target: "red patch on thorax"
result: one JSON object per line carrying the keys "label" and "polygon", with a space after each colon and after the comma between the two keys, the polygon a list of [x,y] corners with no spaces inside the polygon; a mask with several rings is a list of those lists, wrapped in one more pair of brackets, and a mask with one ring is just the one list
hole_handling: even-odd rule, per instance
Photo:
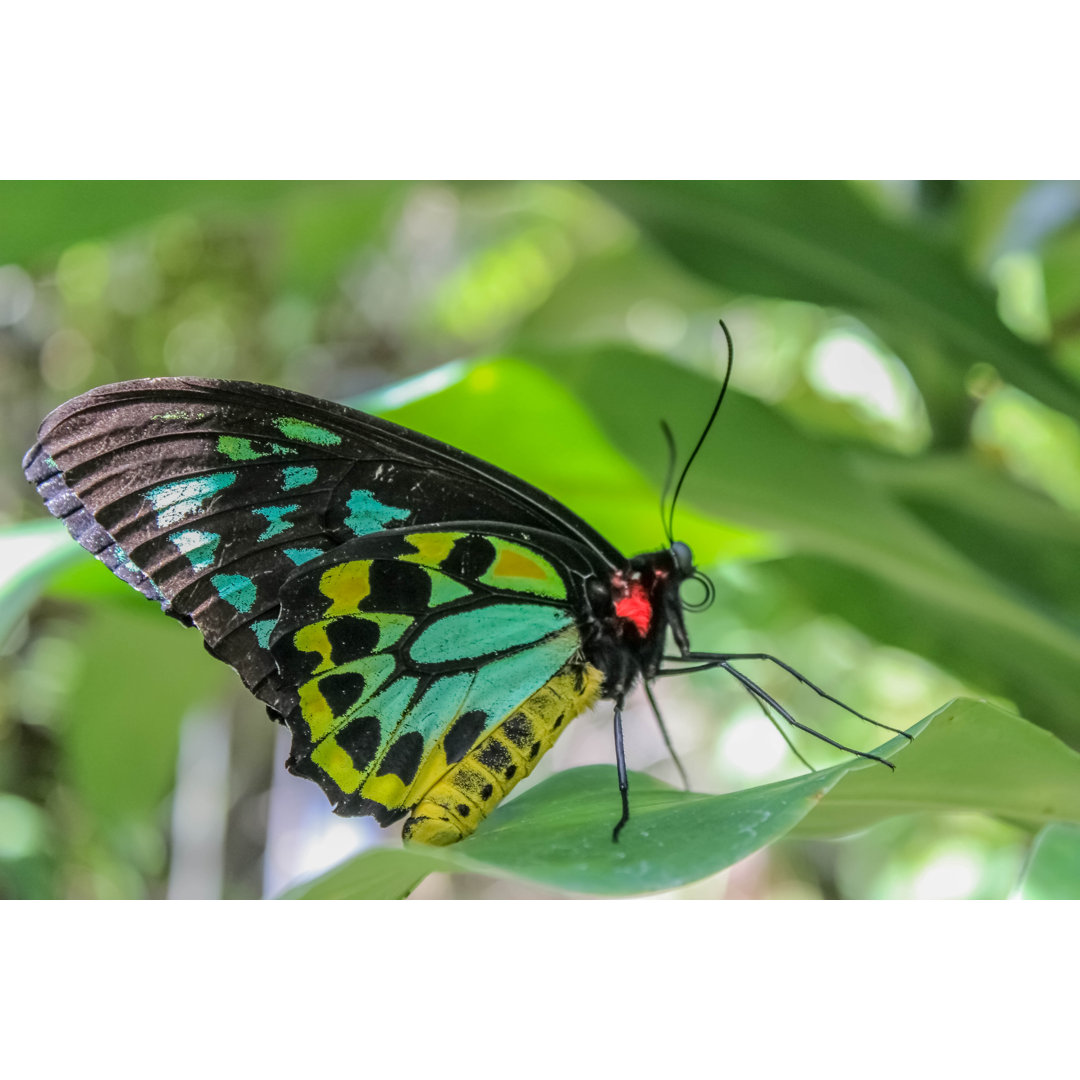
{"label": "red patch on thorax", "polygon": [[627,590],[625,595],[615,602],[615,612],[617,617],[630,621],[636,628],[642,637],[646,636],[651,622],[652,612],[652,605],[646,590],[640,582],[632,581],[623,586]]}

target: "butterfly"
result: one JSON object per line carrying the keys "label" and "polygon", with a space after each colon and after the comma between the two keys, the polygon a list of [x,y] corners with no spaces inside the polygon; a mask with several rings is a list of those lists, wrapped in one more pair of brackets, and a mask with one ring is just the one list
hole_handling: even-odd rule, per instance
{"label": "butterfly", "polygon": [[[690,648],[679,589],[693,577],[712,587],[695,568],[690,547],[672,538],[673,509],[683,480],[723,400],[731,370],[731,340],[726,327],[729,366],[716,405],[674,492],[663,549],[628,558],[567,507],[517,477],[449,445],[363,412],[272,386],[199,378],[148,378],[96,388],[62,405],[46,418],[22,465],[47,507],[83,547],[169,615],[199,629],[208,652],[236,669],[245,685],[292,734],[287,769],[318,783],[339,815],[372,815],[383,827],[408,815],[402,836],[413,843],[448,844],[467,837],[551,747],[571,720],[602,699],[611,699],[621,812],[614,839],[630,817],[621,713],[628,693],[641,680],[655,710],[650,684],[658,676],[718,666],[728,671],[767,709],[836,746],[841,745],[801,724],[732,662],[749,659],[772,660],[831,702],[841,703],[770,654],[702,654]],[[669,632],[679,653],[664,659]]]}

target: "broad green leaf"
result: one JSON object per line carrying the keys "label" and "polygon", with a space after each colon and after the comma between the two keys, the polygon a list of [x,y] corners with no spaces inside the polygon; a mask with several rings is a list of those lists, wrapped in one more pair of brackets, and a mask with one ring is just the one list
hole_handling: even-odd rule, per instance
{"label": "broad green leaf", "polygon": [[893,816],[927,812],[980,812],[1036,827],[1051,821],[1080,823],[1080,756],[1034,725],[985,702],[959,698],[912,727],[913,744],[897,737],[876,750],[882,757],[897,757],[895,772],[858,759],[776,783],[723,795],[706,795],[676,790],[644,774],[631,775],[631,818],[616,845],[611,842],[611,829],[620,809],[613,767],[589,766],[562,772],[499,807],[472,839],[445,849],[383,848],[360,855],[313,882],[290,891],[289,898],[392,898],[404,895],[424,873],[441,870],[505,876],[564,891],[600,895],[630,895],[672,889],[714,874],[785,834],[816,838],[848,834]]}
{"label": "broad green leaf", "polygon": [[[631,818],[614,844],[611,833],[620,811],[616,774],[612,766],[588,766],[561,772],[500,807],[470,840],[445,848],[381,849],[363,854],[318,879],[288,892],[289,898],[395,898],[424,869],[467,872],[509,877],[570,892],[615,896],[666,891],[714,874],[789,832],[848,772],[883,767],[859,758],[836,766],[780,782],[720,796],[682,792],[644,774],[631,774]],[[876,751],[887,758],[908,744],[899,736]]]}
{"label": "broad green leaf", "polygon": [[1039,833],[1021,883],[1020,897],[1029,900],[1080,900],[1080,827],[1073,824],[1054,824],[1048,826]]}
{"label": "broad green leaf", "polygon": [[915,229],[886,221],[847,184],[830,181],[728,181],[710,182],[599,182],[591,185],[633,219],[655,241],[688,268],[719,285],[760,295],[803,300],[878,317],[904,330],[921,332],[939,340],[947,359],[966,368],[976,362],[991,363],[1010,382],[1054,408],[1080,417],[1080,388],[1057,368],[1043,351],[1015,336],[998,318],[993,292],[966,273],[957,254]]}
{"label": "broad green leaf", "polygon": [[1018,716],[986,702],[958,698],[931,716],[926,730],[898,760],[895,772],[885,775],[873,770],[846,775],[796,829],[798,836],[836,836],[856,831],[887,817],[914,812],[982,812],[1036,828],[1051,822],[1080,823],[1080,755],[1049,733]]}

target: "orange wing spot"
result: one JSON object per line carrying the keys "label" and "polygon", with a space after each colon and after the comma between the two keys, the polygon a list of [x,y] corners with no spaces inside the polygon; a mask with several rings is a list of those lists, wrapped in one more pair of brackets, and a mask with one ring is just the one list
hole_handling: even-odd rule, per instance
{"label": "orange wing spot", "polygon": [[642,637],[646,636],[651,622],[652,606],[645,588],[638,582],[632,582],[629,586],[629,594],[616,601],[615,610],[617,617],[630,621],[636,628]]}
{"label": "orange wing spot", "polygon": [[545,580],[548,576],[548,570],[535,561],[520,553],[511,549],[503,548],[500,552],[490,572],[491,576],[497,578],[519,578]]}

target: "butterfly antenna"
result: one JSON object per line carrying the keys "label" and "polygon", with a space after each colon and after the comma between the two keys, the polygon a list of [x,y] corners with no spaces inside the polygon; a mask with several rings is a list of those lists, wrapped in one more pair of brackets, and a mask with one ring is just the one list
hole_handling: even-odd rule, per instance
{"label": "butterfly antenna", "polygon": [[678,480],[670,506],[666,531],[669,538],[673,536],[674,510],[684,481],[715,420],[725,396],[732,370],[734,349],[732,337],[722,318],[719,323],[727,344],[727,367],[718,397],[708,421],[686,463]]}
{"label": "butterfly antenna", "polygon": [[670,427],[666,421],[662,419],[659,423],[666,442],[668,453],[667,469],[660,500],[660,506],[661,520],[669,547],[673,542],[673,537],[666,513],[666,505],[667,497],[670,491],[675,469],[677,452],[674,437]]}

